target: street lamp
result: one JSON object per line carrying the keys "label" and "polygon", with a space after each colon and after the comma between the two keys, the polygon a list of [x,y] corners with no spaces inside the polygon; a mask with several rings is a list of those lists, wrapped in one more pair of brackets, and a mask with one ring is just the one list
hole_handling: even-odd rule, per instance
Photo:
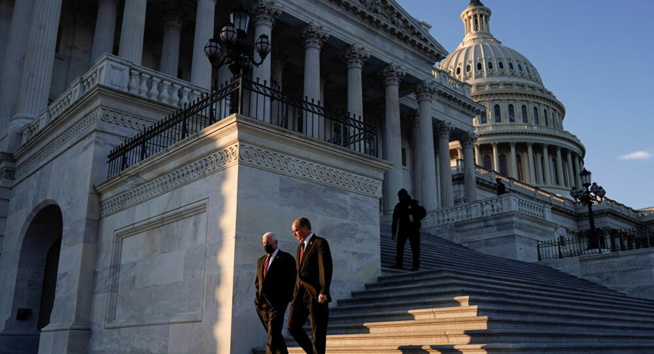
{"label": "street lamp", "polygon": [[[268,36],[263,33],[255,42],[254,47],[261,59],[257,61],[252,57],[250,48],[243,43],[247,35],[247,31],[250,19],[248,12],[239,6],[230,12],[230,23],[226,24],[220,32],[220,40],[213,38],[205,45],[204,50],[205,54],[214,68],[218,68],[223,65],[227,65],[231,73],[235,76],[240,76],[244,70],[249,70],[254,66],[260,66],[272,49],[272,44]],[[220,59],[224,47],[225,55]]]}
{"label": "street lamp", "polygon": [[574,198],[575,202],[578,202],[588,207],[590,230],[591,234],[590,237],[596,240],[599,252],[601,255],[602,250],[599,237],[595,232],[594,217],[592,209],[592,205],[596,203],[598,204],[602,202],[606,193],[603,187],[599,186],[593,181],[591,185],[591,172],[585,169],[579,174],[583,186],[586,190],[580,190],[575,187],[572,188],[570,195]]}

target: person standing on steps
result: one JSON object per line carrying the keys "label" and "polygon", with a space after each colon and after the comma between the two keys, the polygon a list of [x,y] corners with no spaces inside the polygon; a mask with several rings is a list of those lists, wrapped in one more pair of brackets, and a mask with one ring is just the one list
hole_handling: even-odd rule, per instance
{"label": "person standing on steps", "polygon": [[[333,269],[332,259],[329,245],[326,239],[319,237],[312,232],[310,221],[303,217],[295,220],[292,224],[292,233],[300,243],[297,249],[296,263],[297,269],[297,278],[293,298],[291,302],[287,327],[290,333],[306,353],[319,354],[324,354],[326,350],[326,337],[329,314],[328,304],[331,300],[330,287]],[[308,337],[303,327],[309,317],[311,322],[312,340]]]}
{"label": "person standing on steps", "polygon": [[258,260],[255,285],[255,309],[268,335],[266,346],[266,354],[289,354],[282,332],[285,312],[293,294],[296,277],[296,267],[295,260],[291,254],[281,251],[278,246],[279,242],[276,235],[270,231],[263,235],[263,245],[266,255]]}
{"label": "person standing on steps", "polygon": [[496,178],[497,188],[497,195],[501,195],[505,193],[506,193],[506,187],[500,178]]}
{"label": "person standing on steps", "polygon": [[408,238],[411,246],[413,262],[412,265],[412,271],[419,271],[420,263],[420,235],[421,221],[426,215],[426,211],[419,201],[412,199],[405,189],[399,189],[398,194],[399,201],[395,207],[393,213],[391,234],[394,241],[397,241],[396,252],[396,262],[394,268],[399,269],[403,269],[404,247]]}

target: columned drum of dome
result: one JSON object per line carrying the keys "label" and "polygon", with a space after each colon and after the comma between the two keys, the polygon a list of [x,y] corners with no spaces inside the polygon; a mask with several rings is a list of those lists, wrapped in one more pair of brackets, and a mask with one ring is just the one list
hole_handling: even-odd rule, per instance
{"label": "columned drum of dome", "polygon": [[[484,161],[493,161],[492,168],[497,173],[564,196],[571,187],[579,187],[575,177],[583,166],[585,148],[578,138],[564,129],[565,106],[545,87],[536,67],[524,56],[517,51],[506,46],[492,35],[489,22],[492,11],[479,0],[472,0],[460,16],[464,24],[465,35],[460,45],[438,67],[448,72],[457,79],[470,84],[472,99],[486,107],[486,112],[473,119],[474,131],[478,138],[475,144],[478,165],[485,167]],[[459,142],[450,142],[450,149],[460,149]]]}

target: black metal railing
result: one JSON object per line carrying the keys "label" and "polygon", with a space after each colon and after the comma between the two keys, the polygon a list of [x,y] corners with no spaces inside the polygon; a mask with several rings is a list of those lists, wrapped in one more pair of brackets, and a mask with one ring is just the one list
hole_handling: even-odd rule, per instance
{"label": "black metal railing", "polygon": [[291,130],[366,154],[376,157],[378,152],[377,128],[374,123],[366,122],[360,117],[356,117],[324,108],[318,102],[303,100],[274,89],[264,84],[237,77],[211,93],[197,99],[133,137],[128,139],[112,150],[108,156],[108,177],[115,176],[128,167],[132,166],[232,114],[237,113]]}
{"label": "black metal railing", "polygon": [[[538,244],[538,254],[539,260],[571,257],[575,257],[586,254],[604,253],[649,248],[654,247],[654,234],[645,229],[640,230],[636,229],[627,230],[607,229],[598,229],[595,236],[591,236],[589,231],[582,231],[578,237],[565,238],[561,237],[557,240],[547,241],[540,241]],[[601,248],[602,252],[598,252]]]}

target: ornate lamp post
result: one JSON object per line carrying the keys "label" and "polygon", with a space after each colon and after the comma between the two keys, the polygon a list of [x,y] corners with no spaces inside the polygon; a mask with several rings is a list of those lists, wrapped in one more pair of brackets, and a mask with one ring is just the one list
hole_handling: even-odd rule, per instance
{"label": "ornate lamp post", "polygon": [[[211,38],[204,48],[205,53],[214,68],[218,68],[223,65],[227,65],[231,73],[235,76],[239,76],[245,71],[249,70],[254,66],[260,66],[272,49],[272,43],[267,35],[261,35],[255,42],[254,47],[261,59],[257,61],[252,57],[250,48],[244,44],[250,19],[248,12],[239,6],[230,12],[230,23],[226,24],[220,32],[220,39],[222,47],[218,39]],[[220,59],[223,48],[226,54]]]}
{"label": "ornate lamp post", "polygon": [[570,195],[578,202],[588,207],[590,230],[591,233],[590,238],[596,240],[598,249],[600,254],[602,253],[602,249],[599,237],[595,232],[594,217],[592,207],[594,203],[598,204],[602,202],[606,193],[603,187],[599,186],[593,181],[591,185],[591,172],[585,169],[579,174],[584,188],[586,190],[580,190],[575,187],[571,190]]}

